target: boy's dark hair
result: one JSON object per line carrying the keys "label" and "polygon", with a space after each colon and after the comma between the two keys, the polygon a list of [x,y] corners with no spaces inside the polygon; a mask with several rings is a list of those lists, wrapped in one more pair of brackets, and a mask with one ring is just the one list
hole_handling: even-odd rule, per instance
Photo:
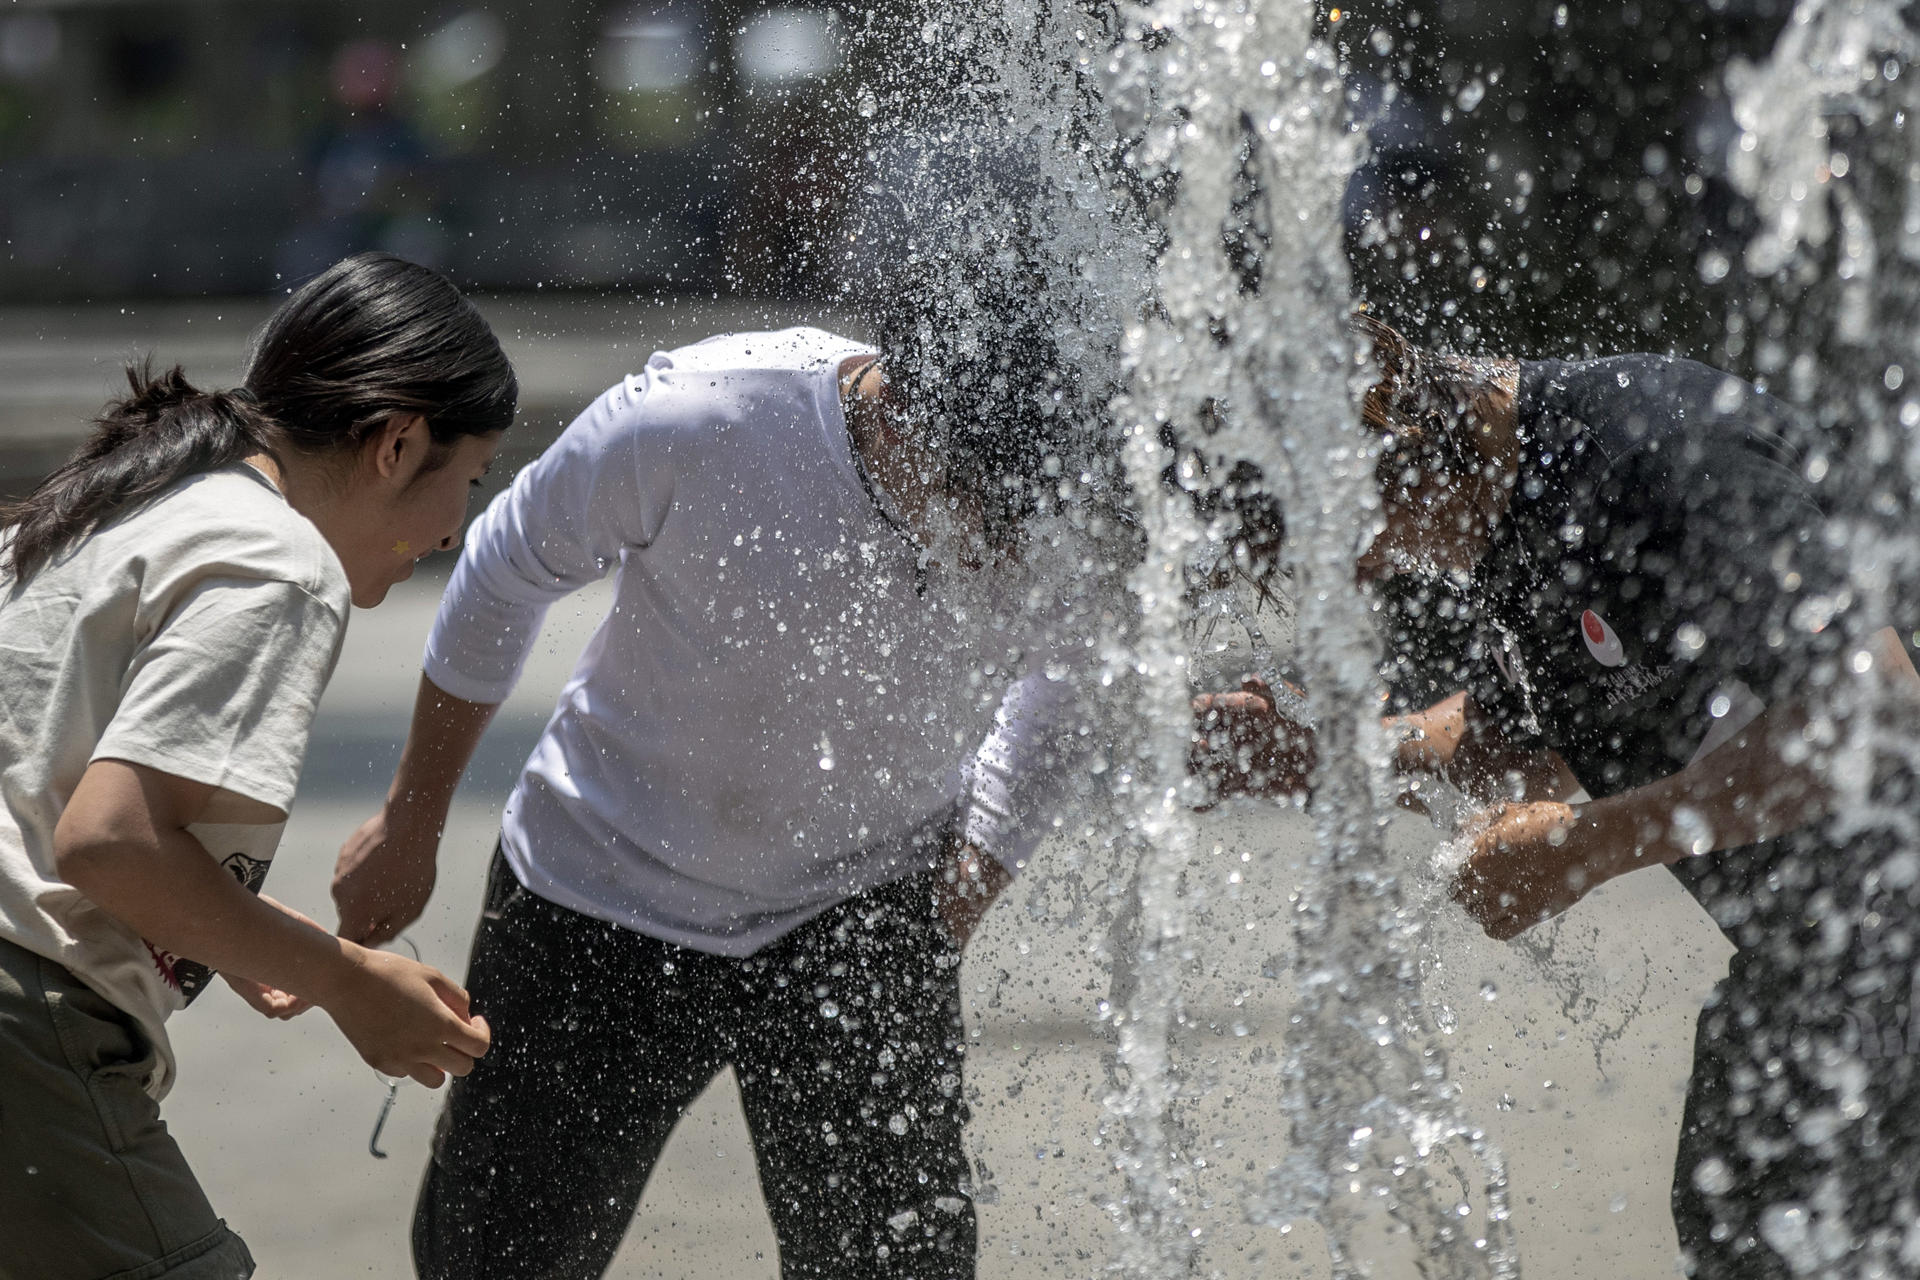
{"label": "boy's dark hair", "polygon": [[[1443,483],[1472,474],[1485,465],[1472,434],[1487,416],[1488,371],[1482,362],[1423,349],[1374,315],[1362,309],[1350,317],[1351,333],[1369,352],[1380,376],[1362,397],[1362,422],[1380,437],[1382,445],[1374,473],[1382,494],[1427,482]],[[1279,572],[1285,533],[1285,515],[1257,467],[1243,460],[1226,469],[1204,444],[1215,429],[1216,406],[1210,402],[1198,412],[1190,441],[1168,426],[1162,440],[1177,454],[1164,479],[1177,485],[1182,464],[1197,480],[1183,484],[1203,517],[1228,519],[1230,555],[1215,569],[1216,576],[1238,571],[1265,591]]]}
{"label": "boy's dark hair", "polygon": [[450,281],[433,271],[385,254],[362,254],[342,261],[304,285],[276,310],[256,336],[242,387],[205,393],[190,384],[179,366],[155,376],[149,362],[127,367],[130,394],[107,405],[81,449],[22,500],[0,505],[0,527],[11,534],[0,554],[0,567],[19,584],[101,525],[153,499],[186,477],[232,464],[254,453],[346,454],[357,449],[394,414],[422,415],[436,446],[450,446],[462,437],[502,432],[513,420],[518,390],[514,372],[484,318]]}
{"label": "boy's dark hair", "polygon": [[946,466],[949,493],[979,504],[989,544],[1002,549],[1017,544],[1023,526],[1063,476],[1077,477],[1097,443],[1103,391],[1061,357],[1055,326],[1071,323],[1049,287],[1020,175],[978,159],[950,166],[914,164],[911,201],[904,189],[885,193],[863,211],[848,275],[853,302],[910,414],[923,420]]}
{"label": "boy's dark hair", "polygon": [[1362,421],[1381,437],[1383,446],[1376,462],[1376,478],[1383,494],[1426,480],[1441,482],[1473,473],[1485,464],[1471,436],[1477,422],[1489,415],[1484,401],[1488,388],[1487,370],[1475,361],[1420,348],[1392,327],[1364,310],[1350,318],[1354,336],[1369,346],[1380,376],[1362,399]]}

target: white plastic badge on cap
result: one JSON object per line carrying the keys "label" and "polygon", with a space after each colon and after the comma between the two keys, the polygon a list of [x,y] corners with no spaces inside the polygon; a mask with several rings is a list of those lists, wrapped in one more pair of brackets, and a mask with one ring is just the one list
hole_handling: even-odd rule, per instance
{"label": "white plastic badge on cap", "polygon": [[1624,651],[1620,639],[1607,622],[1593,610],[1587,609],[1581,615],[1581,632],[1587,648],[1596,661],[1609,668],[1622,666],[1625,662]]}

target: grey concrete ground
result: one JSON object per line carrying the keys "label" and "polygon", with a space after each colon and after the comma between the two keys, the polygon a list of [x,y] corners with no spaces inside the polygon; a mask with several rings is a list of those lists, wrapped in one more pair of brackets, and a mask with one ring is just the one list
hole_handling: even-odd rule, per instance
{"label": "grey concrete ground", "polygon": [[[1513,947],[1486,943],[1443,909],[1434,986],[1459,1016],[1447,1044],[1470,1111],[1509,1158],[1513,1212],[1527,1274],[1562,1279],[1674,1275],[1666,1193],[1695,1007],[1725,965],[1717,935],[1668,877],[1654,871],[1607,886],[1547,935]],[[1066,839],[1045,846],[1032,873],[998,905],[967,957],[973,1152],[983,1174],[981,1268],[984,1277],[1094,1276],[1114,1256],[1114,1229],[1103,1206],[1118,1188],[1100,1132],[1106,1047],[1095,1012],[1108,984],[1098,958],[1107,882],[1095,859]],[[174,1022],[182,1079],[165,1112],[220,1210],[250,1241],[267,1277],[407,1276],[406,1225],[438,1098],[407,1084],[386,1133],[387,1161],[370,1158],[366,1141],[384,1089],[319,1012],[285,1025],[264,1021],[220,988]],[[1190,1111],[1188,1155],[1200,1161],[1200,1274],[1318,1277],[1328,1272],[1314,1231],[1249,1225],[1248,1208],[1285,1151],[1278,1071],[1290,988],[1287,900],[1306,838],[1296,817],[1271,811],[1225,809],[1206,816],[1194,882],[1203,909],[1179,1059],[1207,1089]],[[274,873],[275,895],[330,922],[325,886],[338,843],[379,801],[403,730],[438,583],[426,579],[401,589],[383,609],[358,615],[318,723],[305,786]],[[161,354],[224,386],[253,307],[145,314],[44,312],[0,315],[0,456],[19,472],[70,443],[76,422],[104,395],[116,359],[160,337]],[[625,1240],[614,1276],[755,1277],[777,1271],[732,1081],[723,1076],[682,1124]],[[738,309],[533,299],[490,304],[528,385],[533,440],[657,346],[744,321]],[[555,610],[523,685],[498,722],[458,803],[434,903],[412,934],[428,961],[461,972],[500,800],[606,597],[589,592]],[[1423,865],[1432,833],[1411,819],[1396,834],[1411,865]],[[1374,1273],[1411,1277],[1412,1259],[1387,1247]],[[786,322],[754,307],[744,323]]]}

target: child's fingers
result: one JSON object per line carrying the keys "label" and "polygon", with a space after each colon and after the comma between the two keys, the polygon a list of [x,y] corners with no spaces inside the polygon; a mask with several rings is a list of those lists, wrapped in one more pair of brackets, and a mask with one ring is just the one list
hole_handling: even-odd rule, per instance
{"label": "child's fingers", "polygon": [[491,1030],[484,1017],[474,1016],[459,1023],[449,1029],[445,1042],[451,1048],[471,1058],[483,1056],[491,1045]]}
{"label": "child's fingers", "polygon": [[450,1045],[443,1044],[432,1051],[427,1057],[430,1064],[447,1075],[459,1077],[469,1074],[473,1069],[475,1057],[459,1050]]}
{"label": "child's fingers", "polygon": [[430,1089],[437,1089],[446,1081],[446,1074],[435,1066],[427,1064],[419,1064],[409,1074],[410,1078]]}
{"label": "child's fingers", "polygon": [[470,1016],[470,998],[466,990],[436,970],[429,970],[428,981],[441,1001],[458,1016],[464,1020]]}
{"label": "child's fingers", "polygon": [[269,1018],[282,1019],[289,1018],[311,1006],[301,998],[250,979],[233,975],[222,975],[230,986],[251,1008]]}
{"label": "child's fingers", "polygon": [[280,1019],[290,1019],[310,1007],[310,1003],[303,998],[275,988],[267,987],[261,990],[262,1003],[258,1007],[269,1016]]}

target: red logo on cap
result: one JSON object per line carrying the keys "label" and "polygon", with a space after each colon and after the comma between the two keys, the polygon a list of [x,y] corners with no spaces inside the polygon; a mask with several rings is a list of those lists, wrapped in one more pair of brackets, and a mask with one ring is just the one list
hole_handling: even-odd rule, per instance
{"label": "red logo on cap", "polygon": [[1601,616],[1589,608],[1582,613],[1581,620],[1582,636],[1591,655],[1604,666],[1611,668],[1623,665],[1625,661],[1624,649],[1617,635]]}

